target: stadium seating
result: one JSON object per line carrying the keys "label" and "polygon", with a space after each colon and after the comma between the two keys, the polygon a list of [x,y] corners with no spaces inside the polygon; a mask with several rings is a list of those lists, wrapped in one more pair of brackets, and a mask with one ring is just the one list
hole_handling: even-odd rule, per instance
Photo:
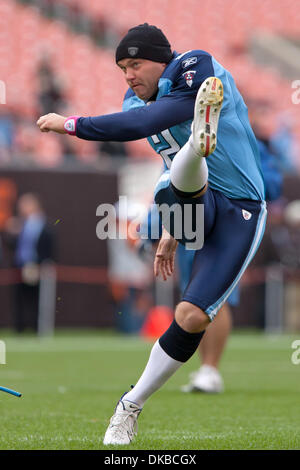
{"label": "stadium seating", "polygon": [[[294,36],[299,35],[300,11],[297,7],[298,0],[277,0],[275,9],[273,0],[233,0],[229,2],[215,0],[213,10],[210,4],[196,0],[145,0],[141,2],[137,0],[98,0],[94,2],[83,0],[72,1],[93,17],[105,18],[121,35],[131,26],[145,21],[160,26],[166,33],[175,49],[181,52],[193,48],[199,48],[210,51],[214,56],[230,69],[246,97],[266,97],[266,88],[274,103],[274,109],[278,111],[288,110],[293,117],[294,128],[295,132],[300,130],[300,119],[291,100],[292,91],[290,83],[278,75],[274,69],[263,68],[253,63],[247,52],[247,45],[252,35],[258,30],[273,31],[281,34]],[[0,0],[0,77],[7,85],[7,104],[13,110],[28,119],[35,119],[39,112],[37,97],[39,86],[37,71],[39,62],[42,56],[49,56],[54,70],[61,82],[68,105],[66,112],[83,115],[94,115],[113,112],[119,109],[126,87],[120,71],[115,67],[113,51],[97,47],[89,37],[72,33],[62,21],[45,19],[37,7],[21,5],[17,0]],[[153,154],[149,146],[138,144],[138,151],[148,155]],[[49,148],[53,148],[53,137],[49,138]]]}

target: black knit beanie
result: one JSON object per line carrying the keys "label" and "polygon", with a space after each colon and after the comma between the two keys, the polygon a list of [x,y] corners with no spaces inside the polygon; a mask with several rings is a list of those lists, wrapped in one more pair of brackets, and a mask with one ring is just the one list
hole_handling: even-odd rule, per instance
{"label": "black knit beanie", "polygon": [[172,58],[172,54],[171,47],[166,37],[160,29],[155,26],[144,23],[145,24],[131,28],[126,35],[121,41],[116,50],[116,62],[125,58],[142,58],[163,63],[169,63]]}

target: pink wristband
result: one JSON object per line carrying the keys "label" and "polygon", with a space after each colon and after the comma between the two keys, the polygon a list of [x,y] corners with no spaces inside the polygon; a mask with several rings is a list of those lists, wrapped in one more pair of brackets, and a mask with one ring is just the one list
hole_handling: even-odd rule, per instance
{"label": "pink wristband", "polygon": [[64,128],[70,136],[71,135],[76,135],[76,126],[79,116],[71,116],[66,119],[64,124]]}

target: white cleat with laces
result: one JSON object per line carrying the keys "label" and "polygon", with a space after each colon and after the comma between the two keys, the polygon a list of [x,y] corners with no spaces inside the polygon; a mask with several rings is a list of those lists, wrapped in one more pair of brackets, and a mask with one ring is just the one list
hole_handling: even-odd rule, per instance
{"label": "white cleat with laces", "polygon": [[114,415],[110,418],[110,423],[106,431],[103,442],[104,445],[126,445],[130,444],[133,439],[137,434],[137,419],[139,415],[142,410],[136,403],[126,400],[122,396],[116,407]]}

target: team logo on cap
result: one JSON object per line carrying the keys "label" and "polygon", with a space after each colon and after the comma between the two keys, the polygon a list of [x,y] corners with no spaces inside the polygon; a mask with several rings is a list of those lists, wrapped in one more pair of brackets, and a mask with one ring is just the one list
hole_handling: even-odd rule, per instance
{"label": "team logo on cap", "polygon": [[184,72],[182,75],[185,79],[188,86],[190,87],[192,86],[194,77],[196,73],[196,71],[186,71],[188,72]]}
{"label": "team logo on cap", "polygon": [[137,55],[139,49],[137,48],[139,47],[128,47],[128,51],[129,55],[133,57]]}

